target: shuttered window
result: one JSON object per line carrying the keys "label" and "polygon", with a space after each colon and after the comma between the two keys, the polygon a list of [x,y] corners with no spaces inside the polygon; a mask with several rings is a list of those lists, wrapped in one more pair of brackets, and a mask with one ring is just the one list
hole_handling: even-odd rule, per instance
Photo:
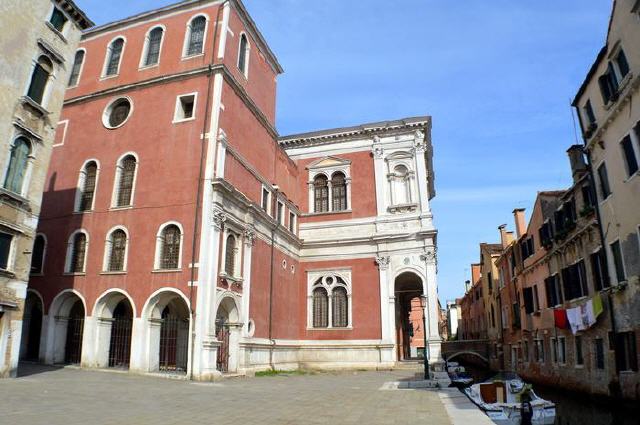
{"label": "shuttered window", "polygon": [[130,155],[122,159],[119,172],[119,179],[117,191],[117,199],[116,206],[127,206],[131,205],[131,201],[136,168],[136,159]]}
{"label": "shuttered window", "polygon": [[106,76],[109,76],[118,74],[119,70],[120,61],[124,45],[124,41],[121,37],[112,42],[109,48],[108,58],[107,65],[105,73]]}
{"label": "shuttered window", "polygon": [[327,291],[323,288],[317,288],[313,290],[313,328],[324,328],[328,327],[329,307]]}
{"label": "shuttered window", "polygon": [[601,195],[602,199],[606,199],[611,193],[610,187],[608,179],[608,174],[606,164],[602,163],[598,168],[597,173],[598,173]]}
{"label": "shuttered window", "polygon": [[346,182],[344,174],[339,172],[333,174],[332,179],[332,203],[333,211],[342,211],[347,209],[347,197]]}
{"label": "shuttered window", "polygon": [[15,141],[11,150],[8,168],[4,184],[4,188],[12,192],[20,194],[22,193],[24,179],[27,171],[29,154],[31,153],[30,144],[27,139],[23,137],[19,137]]}
{"label": "shuttered window", "polygon": [[233,235],[229,235],[226,240],[225,265],[225,271],[228,276],[234,276],[235,274],[236,245],[236,239]]}
{"label": "shuttered window", "polygon": [[67,21],[66,17],[62,11],[55,7],[54,6],[53,11],[49,22],[51,23],[51,24],[57,31],[62,32]]}
{"label": "shuttered window", "polygon": [[80,73],[84,59],[85,53],[82,49],[76,52],[72,68],[69,79],[68,86],[72,87],[78,84]]}
{"label": "shuttered window", "polygon": [[75,273],[79,273],[84,272],[85,266],[86,244],[86,235],[83,233],[75,233],[72,243],[71,256],[69,272]]}
{"label": "shuttered window", "polygon": [[97,173],[97,164],[94,162],[90,162],[85,166],[82,186],[78,211],[88,211],[92,209],[93,205],[93,200],[95,192],[96,179]]}
{"label": "shuttered window", "polygon": [[13,236],[9,234],[5,233],[0,233],[0,269],[7,270],[8,268],[11,249],[12,239],[13,241]]}
{"label": "shuttered window", "polygon": [[328,181],[327,177],[323,175],[318,175],[314,180],[314,191],[315,207],[314,212],[326,212],[329,210],[328,187]]}
{"label": "shuttered window", "polygon": [[631,137],[628,135],[622,139],[621,146],[622,152],[625,162],[627,172],[627,176],[631,176],[635,174],[638,170],[638,163],[635,151],[633,145]]}
{"label": "shuttered window", "polygon": [[338,287],[333,289],[332,296],[332,323],[333,327],[348,327],[348,305],[347,292],[344,287]]}
{"label": "shuttered window", "polygon": [[110,252],[108,264],[108,271],[123,271],[124,267],[126,251],[127,237],[125,232],[118,228],[111,233],[109,242],[110,246]]}
{"label": "shuttered window", "polygon": [[50,76],[53,71],[53,64],[47,57],[41,56],[38,60],[34,68],[28,91],[27,96],[38,104],[42,104],[43,99],[46,87]]}
{"label": "shuttered window", "polygon": [[179,269],[179,259],[181,239],[181,232],[177,225],[168,225],[162,230],[161,243],[162,245],[161,250],[160,269]]}
{"label": "shuttered window", "polygon": [[154,28],[150,33],[148,39],[148,43],[147,52],[144,64],[146,66],[154,65],[159,62],[160,48],[163,35],[163,28]]}
{"label": "shuttered window", "polygon": [[198,54],[201,54],[203,51],[204,33],[205,35],[206,17],[200,16],[192,20],[190,25],[189,38],[187,50],[187,56]]}

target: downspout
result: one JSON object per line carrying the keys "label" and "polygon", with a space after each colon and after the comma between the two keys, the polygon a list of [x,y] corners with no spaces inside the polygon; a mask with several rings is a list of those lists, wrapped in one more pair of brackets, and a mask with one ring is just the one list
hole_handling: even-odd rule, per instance
{"label": "downspout", "polygon": [[197,186],[196,204],[194,212],[194,220],[193,235],[191,251],[190,285],[189,294],[190,322],[192,327],[190,344],[191,346],[191,355],[189,361],[190,366],[188,379],[193,380],[193,355],[195,347],[195,317],[196,313],[193,304],[193,300],[195,280],[195,261],[197,246],[199,222],[200,218],[201,199],[203,188],[203,177],[207,139],[207,130],[209,123],[209,111],[212,95],[212,87],[213,67],[215,60],[215,48],[218,33],[217,24],[220,19],[220,14],[225,4],[221,4],[218,9],[214,29],[211,60],[208,66],[207,79],[207,92],[205,106],[205,114],[202,131],[198,179]]}
{"label": "downspout", "polygon": [[274,186],[275,188],[272,206],[276,216],[276,221],[271,230],[271,242],[270,265],[269,292],[269,316],[268,338],[271,344],[269,352],[269,365],[272,370],[274,370],[273,357],[273,349],[275,345],[275,341],[273,338],[272,324],[273,304],[273,292],[275,249],[275,232],[278,226],[277,219],[277,195],[279,191],[278,187]]}

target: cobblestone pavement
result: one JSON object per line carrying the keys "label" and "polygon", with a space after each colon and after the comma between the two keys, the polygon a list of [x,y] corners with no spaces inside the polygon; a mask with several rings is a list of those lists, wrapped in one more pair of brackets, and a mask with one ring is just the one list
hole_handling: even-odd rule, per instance
{"label": "cobblestone pavement", "polygon": [[22,368],[23,378],[0,380],[0,424],[74,425],[79,424],[113,425],[228,424],[240,425],[259,424],[263,425],[280,424],[450,424],[449,419],[437,392],[422,390],[379,390],[385,382],[411,378],[415,372],[408,370],[389,372],[351,372],[227,379],[217,383],[201,383],[127,374],[64,368],[56,369],[30,365]]}

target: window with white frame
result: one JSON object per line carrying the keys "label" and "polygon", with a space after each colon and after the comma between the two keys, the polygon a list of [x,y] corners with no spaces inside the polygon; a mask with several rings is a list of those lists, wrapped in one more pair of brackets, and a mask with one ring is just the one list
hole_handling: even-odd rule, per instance
{"label": "window with white frame", "polygon": [[38,234],[35,239],[32,252],[30,273],[33,275],[38,275],[43,273],[44,261],[46,250],[46,239],[44,235]]}
{"label": "window with white frame", "polygon": [[23,136],[18,136],[12,143],[9,156],[9,162],[5,174],[4,185],[4,189],[22,195],[26,192],[25,188],[30,172],[31,162],[33,158],[32,153],[32,146],[29,140]]}
{"label": "window with white frame", "polygon": [[309,282],[308,305],[308,327],[316,329],[349,328],[352,326],[351,305],[350,271],[340,271],[338,272],[310,272],[308,276]]}
{"label": "window with white frame", "polygon": [[118,37],[111,42],[108,47],[106,55],[105,64],[103,72],[103,77],[106,77],[118,75],[124,49],[125,41],[123,37]]}
{"label": "window with white frame", "polygon": [[276,218],[279,224],[284,226],[285,222],[285,206],[283,202],[278,200],[277,205],[277,213]]}
{"label": "window with white frame", "polygon": [[250,48],[248,40],[246,34],[242,33],[240,37],[239,45],[238,58],[238,68],[246,78],[248,78],[249,58]]}
{"label": "window with white frame", "polygon": [[293,211],[289,211],[289,231],[290,231],[295,234],[296,232],[296,215]]}
{"label": "window with white frame", "polygon": [[65,271],[68,273],[84,273],[85,271],[88,248],[88,236],[86,232],[82,230],[78,230],[71,235],[68,241],[67,247],[66,264]]}
{"label": "window with white frame", "polygon": [[140,66],[143,67],[150,67],[158,64],[160,60],[160,55],[164,33],[164,29],[160,26],[156,26],[149,31],[146,36]]}
{"label": "window with white frame", "polygon": [[0,231],[0,269],[5,270],[11,269],[12,249],[14,238],[13,234],[2,231]]}
{"label": "window with white frame", "polygon": [[54,6],[49,20],[49,24],[56,30],[61,33],[64,31],[68,19],[65,14],[61,10]]}
{"label": "window with white frame", "polygon": [[29,86],[27,93],[27,97],[28,97],[39,105],[44,105],[44,98],[50,81],[52,77],[54,68],[51,59],[44,55],[41,55],[37,60],[33,69]]}
{"label": "window with white frame", "polygon": [[181,251],[183,234],[181,226],[177,223],[172,222],[162,225],[157,235],[156,252],[156,260],[154,268],[157,270],[175,270],[180,269],[181,259]]}
{"label": "window with white frame", "polygon": [[127,154],[118,161],[116,169],[116,175],[114,188],[113,207],[122,207],[131,206],[133,203],[133,194],[137,171],[137,158],[132,154]]}
{"label": "window with white frame", "polygon": [[90,211],[94,209],[94,204],[98,173],[98,165],[96,160],[91,160],[86,162],[80,173],[76,198],[76,204],[75,211],[80,212]]}
{"label": "window with white frame", "polygon": [[270,215],[271,215],[271,192],[264,186],[262,186],[261,204],[261,208]]}
{"label": "window with white frame", "polygon": [[312,163],[308,166],[309,172],[309,178],[308,182],[309,192],[309,211],[312,213],[320,213],[344,211],[350,210],[351,206],[351,184],[350,169],[351,161],[335,157],[325,157]]}
{"label": "window with white frame", "polygon": [[191,93],[189,94],[181,95],[177,97],[176,102],[173,123],[178,122],[187,121],[195,119],[195,109],[197,97],[197,93]]}
{"label": "window with white frame", "polygon": [[202,15],[198,15],[190,20],[187,26],[183,56],[186,57],[203,54],[204,50],[204,44],[206,32],[207,20],[206,16]]}
{"label": "window with white frame", "polygon": [[107,272],[121,272],[126,270],[128,243],[129,238],[126,229],[122,227],[118,227],[111,230],[108,234],[105,246],[105,257],[103,270]]}
{"label": "window with white frame", "polygon": [[631,135],[629,134],[624,137],[620,143],[621,151],[627,174],[628,177],[630,177],[637,173],[639,168],[638,163],[638,157],[636,153],[636,148],[634,145]]}
{"label": "window with white frame", "polygon": [[410,188],[410,178],[408,169],[404,164],[399,164],[394,167],[391,174],[392,182],[392,204],[397,205],[410,204],[412,199]]}
{"label": "window with white frame", "polygon": [[620,282],[626,281],[626,275],[625,270],[621,248],[619,240],[617,240],[610,244],[610,248],[612,257],[616,280],[617,283],[622,283]]}
{"label": "window with white frame", "polygon": [[85,50],[82,49],[77,51],[74,58],[74,62],[72,66],[72,69],[70,74],[68,83],[68,87],[73,87],[77,86],[79,81],[80,75],[84,62],[85,54]]}
{"label": "window with white frame", "polygon": [[239,259],[239,255],[241,243],[241,239],[239,234],[228,229],[225,233],[224,253],[223,257],[224,259],[223,276],[228,277],[235,278],[239,277],[239,267],[240,263]]}

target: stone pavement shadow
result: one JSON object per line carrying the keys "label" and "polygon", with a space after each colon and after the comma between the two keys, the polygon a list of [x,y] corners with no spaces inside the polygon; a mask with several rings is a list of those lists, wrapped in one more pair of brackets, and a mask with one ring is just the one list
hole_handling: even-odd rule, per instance
{"label": "stone pavement shadow", "polygon": [[60,366],[44,365],[39,363],[29,362],[20,362],[18,368],[17,378],[20,378],[35,375],[54,372],[59,370],[64,369],[64,366]]}

